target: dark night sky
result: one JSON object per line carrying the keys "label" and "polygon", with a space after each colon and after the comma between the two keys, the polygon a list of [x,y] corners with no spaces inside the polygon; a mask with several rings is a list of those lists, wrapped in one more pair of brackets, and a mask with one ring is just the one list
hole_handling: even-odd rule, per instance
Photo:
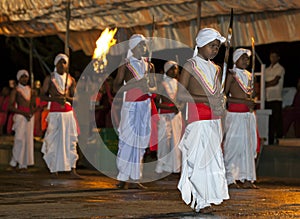
{"label": "dark night sky", "polygon": [[[1,77],[0,88],[7,85],[9,79],[15,79],[15,76],[18,70],[24,68],[29,70],[29,64],[28,45],[25,40],[21,40],[17,38],[11,37],[0,36],[0,46],[1,50],[0,54],[1,66]],[[296,86],[297,79],[300,77],[300,58],[299,54],[300,48],[300,41],[289,43],[285,42],[262,45],[256,45],[256,52],[267,66],[269,65],[269,51],[275,48],[281,53],[281,59],[280,63],[286,68],[285,82],[284,87]],[[41,55],[51,70],[54,68],[53,61],[57,53],[64,51],[64,44],[57,36],[50,36],[48,37],[43,37],[35,38],[34,41],[35,47],[40,55]],[[71,56],[70,67],[71,74],[76,70],[83,71],[86,65],[90,62],[91,58],[85,55],[82,51],[74,52],[70,51]],[[33,63],[34,67],[33,71],[36,79],[43,81],[44,77],[47,73],[35,56]],[[221,47],[219,54],[214,61],[221,64],[224,56],[224,47]],[[156,71],[164,64],[154,60],[154,64],[157,64]],[[258,61],[256,63],[256,71],[259,71],[260,67]],[[232,50],[231,55],[232,57]]]}

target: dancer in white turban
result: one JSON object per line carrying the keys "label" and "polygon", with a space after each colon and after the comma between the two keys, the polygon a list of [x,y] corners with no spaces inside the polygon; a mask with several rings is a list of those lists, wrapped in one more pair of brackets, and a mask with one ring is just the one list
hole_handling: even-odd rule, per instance
{"label": "dancer in white turban", "polygon": [[226,170],[226,177],[229,188],[240,188],[236,181],[241,181],[243,188],[257,188],[253,183],[256,179],[255,161],[257,145],[257,131],[256,117],[254,111],[255,104],[252,98],[250,98],[253,92],[251,73],[246,70],[250,62],[249,58],[251,55],[251,50],[240,48],[233,52],[233,58],[234,66],[229,71],[225,85],[225,92],[227,96],[228,104],[228,112],[226,113],[225,126],[224,155],[224,159]]}
{"label": "dancer in white turban", "polygon": [[221,117],[225,111],[223,95],[220,94],[221,86],[221,68],[211,61],[218,53],[219,49],[225,38],[221,36],[219,32],[211,28],[205,28],[200,30],[196,39],[196,47],[194,53],[194,57],[188,60],[181,73],[180,82],[188,92],[186,94],[183,90],[179,90],[178,99],[182,101],[188,102],[188,124],[179,146],[182,153],[182,164],[181,175],[178,187],[185,203],[191,205],[191,208],[198,212],[207,213],[212,211],[211,204],[220,205],[224,200],[229,199],[227,184],[225,176],[225,170],[221,146],[222,138]]}
{"label": "dancer in white turban", "polygon": [[170,173],[179,173],[181,166],[181,152],[178,147],[179,142],[181,138],[182,130],[183,126],[182,113],[180,112],[179,105],[177,102],[178,80],[179,72],[179,68],[177,63],[173,61],[169,61],[164,64],[164,74],[161,82],[158,87],[158,94],[156,98],[156,103],[158,110],[160,119],[158,128],[159,132],[158,139],[157,162],[156,169],[155,169],[157,173],[169,172]]}
{"label": "dancer in white turban", "polygon": [[18,165],[19,170],[23,171],[27,169],[28,166],[34,165],[34,142],[33,137],[34,121],[33,114],[35,109],[34,108],[33,102],[31,99],[31,88],[27,84],[29,80],[29,74],[27,70],[18,70],[16,78],[17,76],[18,85],[12,91],[10,96],[9,105],[9,110],[14,113],[13,124],[13,129],[15,132],[14,139],[14,143],[12,153],[12,157],[10,162],[10,166],[15,169]]}
{"label": "dancer in white turban", "polygon": [[154,72],[154,66],[148,62],[146,58],[142,57],[146,52],[146,40],[144,36],[139,34],[133,34],[129,40],[129,49],[127,58],[124,65],[119,68],[117,75],[114,81],[114,92],[126,91],[124,100],[121,111],[121,118],[118,130],[119,138],[117,161],[117,167],[119,171],[117,178],[120,182],[117,186],[119,188],[127,188],[130,182],[136,187],[143,188],[143,186],[139,183],[142,177],[143,157],[146,149],[151,143],[151,133],[152,129],[151,122],[151,108],[153,100],[150,92],[149,94],[149,87],[154,87],[153,78],[147,73]]}
{"label": "dancer in white turban", "polygon": [[78,138],[77,126],[73,111],[72,104],[76,83],[73,77],[67,74],[69,58],[64,54],[58,54],[55,58],[54,62],[55,68],[51,75],[45,78],[41,92],[41,99],[50,102],[50,111],[47,119],[48,125],[42,148],[43,157],[51,173],[57,175],[58,172],[71,171],[72,176],[79,177],[76,172],[76,163],[78,158],[77,149],[76,150]]}

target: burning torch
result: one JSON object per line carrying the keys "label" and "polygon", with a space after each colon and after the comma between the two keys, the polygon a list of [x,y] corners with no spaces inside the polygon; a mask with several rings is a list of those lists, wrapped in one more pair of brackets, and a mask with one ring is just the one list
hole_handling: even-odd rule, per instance
{"label": "burning torch", "polygon": [[107,60],[106,56],[109,51],[110,47],[114,45],[116,43],[116,39],[114,39],[114,36],[117,30],[117,28],[113,29],[114,30],[109,30],[109,28],[106,28],[101,34],[99,38],[97,39],[96,44],[96,48],[94,51],[93,57],[92,57],[94,61],[93,64],[94,70],[97,74],[102,73],[104,73],[105,68],[107,65]]}

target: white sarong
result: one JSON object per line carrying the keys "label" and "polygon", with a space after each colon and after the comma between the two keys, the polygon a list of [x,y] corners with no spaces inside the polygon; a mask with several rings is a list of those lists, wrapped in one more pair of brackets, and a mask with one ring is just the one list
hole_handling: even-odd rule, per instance
{"label": "white sarong", "polygon": [[248,112],[239,113],[231,112],[227,112],[226,116],[225,125],[224,155],[224,159],[226,170],[226,176],[228,185],[234,183],[237,179],[243,182],[246,180],[254,182],[256,179],[255,160],[257,144],[256,121],[255,114]]}
{"label": "white sarong", "polygon": [[122,106],[120,123],[118,131],[119,133],[119,139],[117,161],[117,166],[119,171],[117,179],[121,181],[134,180],[139,180],[142,175],[142,160],[146,149],[149,145],[151,130],[151,107],[150,98],[144,101],[130,102],[125,101]]}
{"label": "white sarong", "polygon": [[180,172],[181,164],[181,152],[178,146],[181,138],[182,128],[182,119],[181,112],[174,114],[176,113],[171,113],[159,114],[160,118],[158,125],[158,132],[159,130],[158,140],[157,163],[155,172],[162,173],[163,171],[172,173],[176,173]]}
{"label": "white sarong", "polygon": [[13,118],[14,123],[13,124],[13,130],[15,131],[14,142],[12,153],[12,158],[10,162],[10,165],[14,167],[18,164],[19,164],[19,168],[27,168],[27,166],[34,165],[34,140],[33,136],[34,124],[34,117],[31,117],[30,121],[27,120],[23,115],[19,114],[15,114]]}
{"label": "white sarong", "polygon": [[78,136],[77,132],[76,121],[73,114],[73,110],[68,112],[50,112],[47,118],[48,125],[44,140],[42,147],[42,152],[44,155],[43,157],[51,173],[62,171],[69,171],[73,168],[76,168],[76,163],[78,156],[76,146],[78,140],[77,137]]}
{"label": "white sarong", "polygon": [[186,204],[191,204],[191,208],[198,212],[202,209],[211,205],[212,204],[220,205],[224,199],[229,199],[228,189],[225,174],[225,169],[223,160],[223,156],[221,148],[222,135],[221,124],[221,120],[203,120],[201,121],[197,121],[192,123],[187,126],[183,137],[179,145],[179,147],[182,152],[182,165],[181,176],[179,181],[178,188],[181,192],[182,198]]}

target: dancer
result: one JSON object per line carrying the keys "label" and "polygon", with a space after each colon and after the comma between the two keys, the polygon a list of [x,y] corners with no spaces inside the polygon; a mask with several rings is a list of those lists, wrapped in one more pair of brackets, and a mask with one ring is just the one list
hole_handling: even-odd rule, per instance
{"label": "dancer", "polygon": [[[217,205],[222,203],[224,199],[229,199],[223,156],[221,148],[222,135],[221,118],[225,111],[224,104],[224,97],[221,93],[221,68],[211,61],[218,53],[221,44],[225,42],[225,38],[221,36],[219,32],[211,28],[204,28],[199,31],[196,40],[196,46],[193,57],[185,64],[180,77],[180,83],[185,87],[189,94],[179,91],[178,98],[184,101],[189,101],[188,106],[188,124],[179,146],[182,152],[182,167],[180,180],[178,186],[185,204],[191,204],[191,208],[197,212],[206,213],[212,212],[211,204]],[[188,100],[188,96],[193,99]]]}

